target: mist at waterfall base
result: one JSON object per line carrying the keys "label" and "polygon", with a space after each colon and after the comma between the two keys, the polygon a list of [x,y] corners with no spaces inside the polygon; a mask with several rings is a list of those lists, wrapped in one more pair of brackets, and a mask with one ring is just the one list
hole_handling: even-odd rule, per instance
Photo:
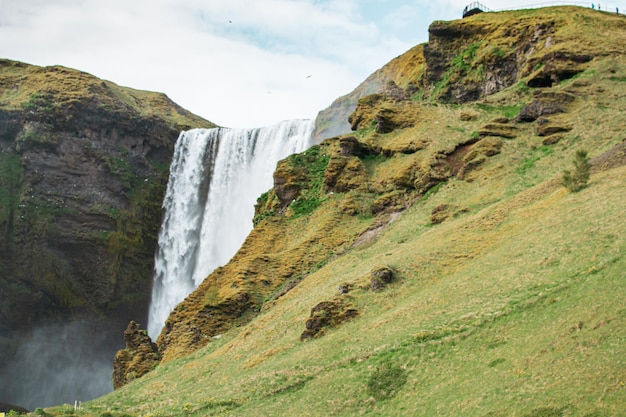
{"label": "mist at waterfall base", "polygon": [[268,127],[252,129],[231,129],[227,128],[195,129],[181,133],[176,145],[170,171],[170,177],[163,205],[165,212],[160,232],[155,262],[155,270],[148,324],[148,332],[153,341],[157,338],[170,312],[216,268],[227,263],[240,247],[253,227],[254,205],[258,197],[272,187],[274,170],[278,161],[292,154],[306,150],[312,143],[313,120],[290,120]]}
{"label": "mist at waterfall base", "polygon": [[0,401],[21,406],[31,411],[38,407],[46,407],[65,403],[72,404],[76,401],[85,401],[106,394],[112,390],[112,363],[114,352],[123,346],[123,338],[118,330],[94,321],[74,321],[70,323],[49,325],[36,328],[18,350],[16,355],[2,372],[0,380]]}

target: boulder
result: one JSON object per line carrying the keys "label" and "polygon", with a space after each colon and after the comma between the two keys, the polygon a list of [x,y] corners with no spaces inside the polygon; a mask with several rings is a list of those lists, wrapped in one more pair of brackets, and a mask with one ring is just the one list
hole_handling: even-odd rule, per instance
{"label": "boulder", "polygon": [[148,335],[146,330],[142,330],[137,322],[131,321],[124,332],[124,338],[126,347],[116,353],[113,364],[113,375],[112,377],[114,389],[118,389],[131,381],[140,377],[151,371],[160,362],[160,355],[156,345]]}
{"label": "boulder", "polygon": [[543,116],[553,114],[566,112],[569,104],[575,100],[575,96],[566,92],[550,91],[536,91],[533,95],[533,100],[522,108],[514,120],[521,122],[531,122],[536,120]]}
{"label": "boulder", "polygon": [[310,317],[305,324],[306,328],[301,335],[300,340],[305,340],[313,338],[318,338],[324,335],[324,329],[331,327],[336,326],[359,315],[357,309],[349,308],[340,298],[332,301],[325,301],[321,302],[311,309]]}
{"label": "boulder", "polygon": [[393,270],[389,267],[382,267],[375,270],[371,272],[371,283],[370,287],[372,291],[377,292],[382,290],[389,284],[393,281],[395,274]]}

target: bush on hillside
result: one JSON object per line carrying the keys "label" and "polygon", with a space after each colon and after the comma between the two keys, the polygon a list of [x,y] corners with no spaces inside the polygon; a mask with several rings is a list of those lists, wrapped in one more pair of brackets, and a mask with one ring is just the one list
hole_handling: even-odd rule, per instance
{"label": "bush on hillside", "polygon": [[579,191],[585,187],[590,177],[590,172],[591,166],[586,150],[577,150],[575,158],[573,162],[574,166],[574,171],[564,170],[561,184],[571,192],[575,192]]}
{"label": "bush on hillside", "polygon": [[367,385],[368,394],[372,396],[377,401],[385,400],[394,397],[402,386],[406,383],[407,377],[406,371],[397,365],[386,363],[370,375]]}

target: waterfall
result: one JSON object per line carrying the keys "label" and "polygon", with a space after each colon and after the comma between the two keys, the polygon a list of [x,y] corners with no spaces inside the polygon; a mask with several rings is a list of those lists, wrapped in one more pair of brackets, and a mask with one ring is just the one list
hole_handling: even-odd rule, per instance
{"label": "waterfall", "polygon": [[304,151],[311,145],[313,121],[303,120],[283,121],[271,127],[252,129],[232,129],[226,128],[198,129],[182,132],[176,144],[165,198],[163,204],[165,212],[159,236],[147,333],[154,339],[158,336],[170,312],[216,268],[228,262],[239,248],[251,230],[256,199],[273,185],[273,175],[277,162],[291,154]]}

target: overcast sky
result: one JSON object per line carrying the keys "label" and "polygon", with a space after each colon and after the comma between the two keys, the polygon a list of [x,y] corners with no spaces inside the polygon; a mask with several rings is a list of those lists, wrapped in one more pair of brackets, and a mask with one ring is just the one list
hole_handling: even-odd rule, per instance
{"label": "overcast sky", "polygon": [[[271,125],[285,119],[312,118],[336,98],[349,92],[373,72],[411,47],[428,39],[428,25],[434,20],[460,19],[463,8],[472,0],[125,0],[0,0],[0,57],[41,65],[61,65],[82,70],[124,86],[162,92],[187,109],[222,126],[239,127],[257,127]],[[534,3],[533,1],[484,1],[493,10]]]}

